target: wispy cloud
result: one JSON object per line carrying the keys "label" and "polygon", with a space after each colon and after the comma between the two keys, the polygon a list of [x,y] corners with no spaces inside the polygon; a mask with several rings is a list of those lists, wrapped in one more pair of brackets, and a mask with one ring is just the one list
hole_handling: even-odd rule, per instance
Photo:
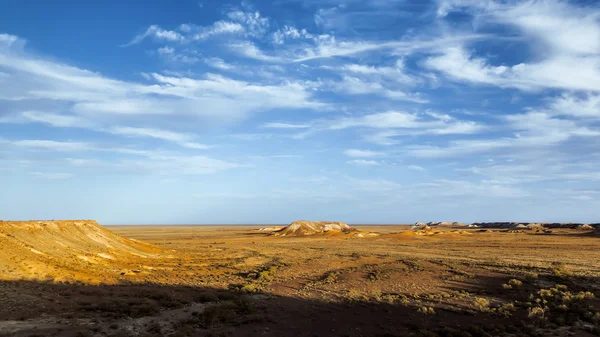
{"label": "wispy cloud", "polygon": [[381,152],[369,150],[349,149],[344,151],[345,156],[360,158],[364,158],[381,156],[384,154]]}
{"label": "wispy cloud", "polygon": [[17,147],[31,150],[46,151],[70,152],[83,151],[92,149],[92,145],[88,143],[84,142],[61,141],[47,140],[18,140],[14,141],[9,141],[9,143]]}
{"label": "wispy cloud", "polygon": [[269,25],[268,19],[261,16],[259,12],[247,12],[238,10],[227,13],[228,20],[219,20],[208,26],[199,26],[192,24],[182,24],[172,30],[164,29],[157,25],[151,25],[142,33],[137,35],[128,43],[123,46],[129,46],[140,43],[146,39],[150,38],[159,41],[163,41],[183,43],[190,43],[196,41],[202,41],[216,36],[237,34],[257,37],[265,34],[266,29]]}
{"label": "wispy cloud", "polygon": [[376,166],[381,164],[378,161],[361,159],[354,159],[356,160],[351,160],[346,162],[353,165],[364,166]]}
{"label": "wispy cloud", "polygon": [[600,86],[600,24],[598,20],[599,8],[592,6],[588,8],[557,0],[539,1],[524,1],[515,4],[497,1],[479,1],[448,0],[440,2],[438,13],[442,17],[452,11],[467,11],[474,13],[479,27],[488,24],[499,24],[519,29],[530,43],[536,46],[537,56],[535,60],[509,65],[494,65],[488,60],[482,57],[473,56],[464,46],[454,46],[440,49],[439,55],[430,58],[425,62],[426,66],[441,72],[456,80],[529,90],[548,88],[597,91]]}
{"label": "wispy cloud", "polygon": [[310,128],[310,125],[306,124],[295,124],[287,123],[271,122],[269,123],[265,123],[264,126],[265,128],[282,129],[301,129]]}
{"label": "wispy cloud", "polygon": [[69,173],[59,173],[39,172],[30,172],[30,174],[35,176],[39,178],[50,180],[64,180],[71,179],[73,175]]}
{"label": "wispy cloud", "polygon": [[229,47],[234,51],[248,58],[249,58],[261,61],[278,63],[279,62],[284,62],[284,59],[277,56],[269,55],[266,54],[261,50],[253,43],[248,41],[240,42],[230,44]]}
{"label": "wispy cloud", "polygon": [[126,127],[114,127],[109,131],[114,134],[137,137],[147,137],[159,139],[174,142],[186,147],[197,149],[209,149],[210,146],[190,141],[195,137],[193,135],[158,129],[148,128]]}

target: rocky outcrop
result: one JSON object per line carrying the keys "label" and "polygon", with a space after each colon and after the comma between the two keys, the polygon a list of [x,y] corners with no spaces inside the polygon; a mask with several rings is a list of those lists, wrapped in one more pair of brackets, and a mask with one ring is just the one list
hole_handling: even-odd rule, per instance
{"label": "rocky outcrop", "polygon": [[[586,224],[578,223],[539,223],[517,222],[478,222],[471,224],[477,226],[481,228],[500,228],[523,229],[524,226],[527,229],[540,229],[540,227],[552,229],[561,228],[574,229],[578,228],[582,226],[587,226]],[[590,224],[588,225],[597,228],[596,224]]]}
{"label": "rocky outcrop", "polygon": [[430,229],[430,226],[422,222],[417,222],[410,228],[413,230],[421,230]]}
{"label": "rocky outcrop", "polygon": [[315,221],[309,221],[301,220],[292,222],[290,225],[280,230],[273,232],[273,235],[282,236],[305,236],[326,233],[348,233],[356,231],[345,223],[341,222]]}
{"label": "rocky outcrop", "polygon": [[436,227],[455,228],[460,228],[467,227],[467,225],[463,223],[457,222],[429,222],[426,224],[430,227]]}
{"label": "rocky outcrop", "polygon": [[576,229],[581,230],[594,230],[595,228],[596,227],[586,224],[578,226],[577,227]]}

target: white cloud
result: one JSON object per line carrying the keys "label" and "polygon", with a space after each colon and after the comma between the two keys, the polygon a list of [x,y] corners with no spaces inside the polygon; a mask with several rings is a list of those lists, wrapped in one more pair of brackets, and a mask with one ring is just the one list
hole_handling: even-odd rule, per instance
{"label": "white cloud", "polygon": [[192,138],[188,135],[164,130],[147,128],[127,127],[115,127],[110,131],[116,134],[131,136],[138,136],[155,138],[160,139],[177,142],[182,142]]}
{"label": "white cloud", "polygon": [[[104,160],[93,158],[66,158],[65,160],[73,166],[80,167],[106,169],[121,171],[148,172],[164,175],[183,174],[208,174],[230,169],[245,167],[245,165],[209,157],[156,150],[143,150],[128,148],[116,148],[105,145],[80,142],[41,140],[0,140],[0,144],[6,144],[4,150],[16,150],[11,156],[15,158],[23,154],[24,149],[48,154],[68,152],[79,153],[86,156],[89,152],[96,153],[111,153],[116,155]],[[190,142],[182,142],[181,146],[195,148],[205,148],[201,144]],[[178,136],[159,134],[160,137],[178,140]],[[47,156],[40,156],[35,162],[43,162]]]}
{"label": "white cloud", "polygon": [[88,128],[93,126],[93,123],[83,118],[77,116],[67,115],[62,115],[37,111],[26,111],[21,113],[21,117],[22,116],[29,121],[48,124],[57,127],[73,127]]}
{"label": "white cloud", "polygon": [[369,114],[357,117],[345,117],[327,120],[315,120],[309,123],[298,124],[292,123],[266,123],[266,127],[285,129],[305,129],[309,130],[292,138],[302,139],[311,134],[318,132],[333,130],[343,130],[351,128],[371,128],[377,130],[364,133],[363,140],[380,145],[392,145],[397,143],[395,137],[415,135],[460,135],[480,133],[488,127],[472,121],[465,121],[457,120],[446,115],[439,115],[433,114],[434,118],[424,118],[424,116],[432,117],[432,113],[420,114],[415,114],[399,111],[388,111],[385,112]]}
{"label": "white cloud", "polygon": [[350,73],[366,76],[376,76],[407,85],[414,85],[422,82],[419,78],[406,74],[406,70],[402,59],[397,60],[394,67],[386,66],[381,66],[379,67],[360,64],[347,64],[341,67],[341,70]]}
{"label": "white cloud", "polygon": [[204,40],[213,36],[225,34],[229,34],[242,33],[245,31],[244,27],[238,23],[223,21],[216,21],[211,27],[201,28],[199,32],[195,33],[191,38],[193,40]]}
{"label": "white cloud", "polygon": [[[129,154],[137,155],[141,158],[130,157],[123,159],[112,159],[108,161],[77,159],[70,160],[71,164],[75,166],[81,166],[89,168],[101,168],[104,172],[108,169],[119,171],[138,172],[151,173],[159,175],[171,176],[181,174],[189,175],[204,174],[211,174],[226,170],[244,167],[244,165],[208,157],[206,156],[195,156],[167,153],[156,151],[145,151],[139,152],[133,151]],[[120,151],[124,153],[129,151]]]}
{"label": "white cloud", "polygon": [[29,173],[40,178],[50,180],[66,180],[72,178],[72,174],[68,173],[58,173],[38,172],[31,172]]}
{"label": "white cloud", "polygon": [[168,46],[166,46],[159,48],[157,51],[159,55],[172,55],[175,51],[174,49]]}
{"label": "white cloud", "polygon": [[420,183],[413,185],[414,195],[418,197],[425,197],[435,195],[436,198],[453,197],[465,197],[508,198],[522,198],[531,196],[531,193],[521,188],[516,187],[495,182],[475,182],[460,180],[442,179],[438,179],[431,182],[425,183]]}
{"label": "white cloud", "polygon": [[93,148],[90,143],[82,142],[59,141],[49,140],[16,140],[9,143],[17,147],[33,150],[46,151],[71,152],[84,151],[89,150]]}
{"label": "white cloud", "polygon": [[[294,82],[284,79],[271,79],[268,84],[241,81],[218,75],[207,74],[199,78],[184,77],[180,75],[145,74],[147,84],[115,80],[94,72],[31,56],[25,51],[10,49],[0,49],[0,70],[8,76],[0,82],[0,93],[12,98],[20,97],[13,106],[29,112],[17,117],[23,121],[35,121],[57,126],[69,127],[82,126],[104,128],[130,121],[137,115],[147,115],[149,124],[159,122],[163,118],[177,116],[182,123],[201,120],[210,120],[214,122],[233,123],[246,118],[252,113],[287,108],[321,109],[327,105],[312,99],[312,85],[302,82]],[[61,111],[59,114],[45,111]]]}
{"label": "white cloud", "polygon": [[226,62],[222,59],[217,57],[211,57],[213,58],[208,58],[204,59],[204,62],[211,67],[218,69],[225,70],[232,70],[236,69],[236,66],[232,64]]}
{"label": "white cloud", "polygon": [[281,29],[279,29],[272,34],[273,43],[281,45],[284,44],[287,39],[308,39],[313,38],[313,35],[309,33],[304,29],[298,30],[297,28],[290,26],[286,25]]}
{"label": "white cloud", "polygon": [[234,51],[246,57],[257,60],[267,62],[284,62],[280,57],[268,55],[261,50],[253,43],[248,41],[243,42],[233,43],[229,44],[229,47]]}
{"label": "white cloud", "polygon": [[181,24],[174,30],[170,30],[164,29],[157,25],[151,25],[142,33],[135,36],[129,43],[123,46],[128,46],[140,43],[146,39],[149,38],[159,41],[183,43],[187,43],[197,41],[202,41],[216,36],[227,35],[240,35],[256,37],[264,35],[269,25],[268,19],[261,16],[259,12],[246,12],[238,10],[226,13],[230,21],[223,20],[215,21],[212,25],[206,26],[199,26],[191,24]]}
{"label": "white cloud", "polygon": [[134,44],[138,44],[147,38],[153,38],[157,40],[171,41],[173,42],[178,41],[182,41],[184,38],[179,32],[170,30],[166,30],[162,28],[157,25],[151,25],[142,33],[137,35],[128,43],[123,46],[129,46]]}
{"label": "white cloud", "polygon": [[[358,190],[370,192],[378,192],[387,193],[391,191],[399,191],[402,187],[402,185],[396,182],[388,180],[382,179],[365,179],[351,178],[349,177],[343,182],[352,188]],[[369,166],[369,164],[366,165]]]}
{"label": "white cloud", "polygon": [[193,149],[199,149],[201,150],[210,149],[212,146],[204,144],[193,142],[184,142],[180,143],[181,146]]}
{"label": "white cloud", "polygon": [[356,159],[357,160],[353,160],[347,161],[347,163],[355,165],[364,166],[375,166],[380,165],[380,163],[376,161],[372,160]]}
{"label": "white cloud", "polygon": [[580,125],[574,121],[556,118],[546,113],[532,111],[524,114],[510,115],[505,117],[506,125],[515,132],[512,137],[470,140],[457,140],[449,142],[447,146],[416,145],[408,147],[408,153],[414,156],[421,157],[440,158],[462,156],[506,150],[519,151],[532,150],[553,147],[577,137],[600,137],[600,132]]}
{"label": "white cloud", "polygon": [[193,135],[158,129],[149,128],[127,127],[114,127],[109,131],[114,134],[137,137],[147,137],[159,139],[174,142],[179,144],[182,146],[195,149],[208,149],[210,146],[189,141],[194,138]]}
{"label": "white cloud", "polygon": [[0,43],[5,45],[8,47],[9,47],[16,43],[20,41],[20,39],[16,36],[8,34],[3,33],[1,34],[0,35]]}
{"label": "white cloud", "polygon": [[317,36],[313,39],[314,47],[303,47],[294,52],[294,62],[303,62],[316,59],[320,59],[341,56],[348,56],[367,52],[371,52],[384,49],[394,49],[397,54],[408,54],[415,51],[454,45],[457,43],[481,38],[481,35],[467,35],[452,37],[414,39],[399,41],[340,41],[333,36],[325,34]]}
{"label": "white cloud", "polygon": [[490,15],[496,20],[519,27],[524,33],[546,45],[555,52],[563,54],[596,54],[600,52],[600,21],[598,16],[600,12],[599,7],[591,7],[575,6],[565,1],[554,0],[538,1],[528,0],[513,6],[496,6],[497,10],[491,11]]}
{"label": "white cloud", "polygon": [[272,122],[270,123],[265,123],[264,126],[265,128],[284,129],[301,129],[310,128],[311,126],[307,124],[296,124],[284,123]]}
{"label": "white cloud", "polygon": [[238,22],[244,26],[248,34],[255,37],[259,37],[265,34],[269,26],[269,22],[268,18],[261,16],[260,12],[256,11],[252,12],[246,12],[239,10],[233,11],[227,14],[228,18],[233,21]]}
{"label": "white cloud", "polygon": [[349,149],[344,151],[345,156],[360,158],[364,158],[381,156],[384,154],[381,152],[369,150],[351,149]]}
{"label": "white cloud", "polygon": [[382,82],[378,81],[365,80],[357,77],[344,75],[341,82],[331,82],[330,85],[334,91],[342,92],[347,94],[358,95],[372,94],[388,98],[394,100],[400,100],[418,103],[427,103],[427,100],[420,97],[419,93],[407,93],[398,89],[391,89],[383,85]]}
{"label": "white cloud", "polygon": [[514,27],[520,30],[524,38],[532,46],[533,60],[512,65],[491,65],[489,61],[480,57],[475,57],[463,47],[441,48],[441,54],[428,59],[425,63],[427,67],[442,72],[456,80],[529,90],[552,88],[575,90],[599,91],[600,84],[600,9],[596,6],[576,6],[565,1],[556,0],[512,2],[456,0],[443,0],[438,7],[438,15],[443,16],[455,10],[469,11],[475,14],[477,26],[484,26],[488,24],[501,24]]}
{"label": "white cloud", "polygon": [[415,128],[419,126],[418,116],[405,112],[393,111],[371,114],[360,117],[355,117],[343,118],[336,121],[329,127],[332,129],[343,129],[351,127],[360,127],[383,128]]}
{"label": "white cloud", "polygon": [[444,50],[439,55],[431,57],[424,61],[424,65],[428,68],[442,72],[455,80],[528,90],[534,90],[548,88],[600,91],[600,58],[592,57],[568,56],[559,55],[553,56],[537,63],[522,63],[511,66],[501,65],[497,66],[489,65],[485,59],[473,57],[461,47],[452,47]]}
{"label": "white cloud", "polygon": [[408,166],[407,167],[407,168],[413,170],[417,171],[421,171],[422,172],[427,170],[421,166],[415,165],[410,165]]}
{"label": "white cloud", "polygon": [[600,119],[600,95],[596,94],[590,94],[582,96],[566,93],[561,96],[553,100],[550,106],[550,113],[560,115],[577,117],[582,118],[589,118]]}

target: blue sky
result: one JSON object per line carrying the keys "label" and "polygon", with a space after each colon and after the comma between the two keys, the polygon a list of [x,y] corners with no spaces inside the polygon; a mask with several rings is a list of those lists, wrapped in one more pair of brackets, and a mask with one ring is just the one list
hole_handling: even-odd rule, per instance
{"label": "blue sky", "polygon": [[286,223],[296,219],[322,219],[361,223],[407,223],[417,221],[600,221],[600,8],[593,1],[379,0],[285,0],[242,2],[154,1],[31,1],[2,0],[0,4],[0,215],[4,219],[94,218],[104,223]]}

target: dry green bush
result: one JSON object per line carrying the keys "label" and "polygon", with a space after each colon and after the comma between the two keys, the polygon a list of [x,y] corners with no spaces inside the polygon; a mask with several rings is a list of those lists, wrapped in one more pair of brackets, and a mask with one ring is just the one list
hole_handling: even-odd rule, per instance
{"label": "dry green bush", "polygon": [[487,299],[480,297],[476,297],[473,302],[473,304],[478,311],[483,312],[489,312],[490,310],[490,303]]}
{"label": "dry green bush", "polygon": [[428,315],[435,315],[436,313],[434,309],[435,308],[430,307],[422,306],[417,309],[417,311],[420,313]]}
{"label": "dry green bush", "polygon": [[541,289],[534,294],[530,294],[530,302],[527,303],[528,307],[529,317],[534,319],[539,323],[552,323],[560,326],[573,325],[580,321],[594,322],[597,314],[600,311],[589,302],[595,298],[594,294],[588,291],[573,292],[569,290],[567,286],[558,284],[551,288]]}

